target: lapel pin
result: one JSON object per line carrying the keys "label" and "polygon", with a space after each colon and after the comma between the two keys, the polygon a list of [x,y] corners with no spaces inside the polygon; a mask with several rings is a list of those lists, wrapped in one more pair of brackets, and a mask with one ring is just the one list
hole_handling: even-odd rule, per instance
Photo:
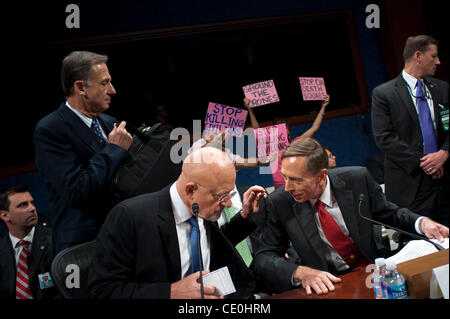
{"label": "lapel pin", "polygon": [[45,248],[45,246],[43,244],[41,247],[40,245],[40,250],[44,250]]}

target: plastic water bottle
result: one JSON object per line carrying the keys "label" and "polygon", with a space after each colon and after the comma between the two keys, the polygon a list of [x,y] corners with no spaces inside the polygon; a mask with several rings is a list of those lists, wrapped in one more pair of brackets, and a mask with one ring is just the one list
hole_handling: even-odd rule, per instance
{"label": "plastic water bottle", "polygon": [[385,294],[388,299],[407,299],[408,297],[406,287],[405,280],[401,273],[398,272],[395,261],[386,261],[386,271],[383,282],[385,287]]}
{"label": "plastic water bottle", "polygon": [[377,299],[387,299],[385,293],[384,285],[383,281],[385,274],[386,267],[386,263],[384,258],[378,258],[376,259],[375,260],[375,265],[376,267],[372,275],[373,281],[373,286],[376,300]]}

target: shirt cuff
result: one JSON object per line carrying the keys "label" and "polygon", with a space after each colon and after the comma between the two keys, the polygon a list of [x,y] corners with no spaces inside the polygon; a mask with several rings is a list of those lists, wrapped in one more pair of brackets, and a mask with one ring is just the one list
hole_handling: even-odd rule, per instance
{"label": "shirt cuff", "polygon": [[422,216],[418,218],[417,219],[415,223],[415,229],[418,234],[424,235],[424,234],[420,229],[419,224],[420,226],[420,221],[424,218],[426,217]]}
{"label": "shirt cuff", "polygon": [[294,287],[299,287],[301,285],[301,281],[298,281],[296,284],[294,281],[294,274],[292,274],[291,279],[291,285]]}

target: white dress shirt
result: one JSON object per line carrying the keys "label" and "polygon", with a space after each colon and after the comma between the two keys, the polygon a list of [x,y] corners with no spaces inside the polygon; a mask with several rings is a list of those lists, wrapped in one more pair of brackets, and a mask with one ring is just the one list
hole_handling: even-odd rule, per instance
{"label": "white dress shirt", "polygon": [[[13,249],[14,247],[16,266],[17,266],[20,254],[23,248],[24,247],[19,244],[20,239],[14,236],[10,233],[9,234],[9,235],[11,241]],[[30,253],[31,251],[31,249],[34,235],[35,227],[33,227],[29,233],[22,239],[30,243],[29,248]]]}
{"label": "white dress shirt", "polygon": [[[402,75],[406,82],[409,88],[408,90],[415,106],[417,114],[419,114],[419,113],[417,102],[416,95],[417,87],[416,89],[418,79],[417,79],[403,70]],[[423,81],[423,86],[426,92],[426,97],[427,101],[430,111],[430,113],[434,128],[436,131],[436,125],[434,109],[433,105],[433,101],[430,93],[424,82]]]}
{"label": "white dress shirt", "polygon": [[[175,221],[178,240],[181,264],[181,278],[186,277],[191,264],[191,254],[193,253],[197,254],[197,252],[190,252],[190,240],[191,226],[188,221],[193,216],[182,200],[176,188],[176,183],[173,183],[170,189],[171,202]],[[203,269],[205,270],[209,269],[210,261],[210,245],[208,236],[204,225],[204,220],[198,216],[201,244],[201,248],[203,263]]]}

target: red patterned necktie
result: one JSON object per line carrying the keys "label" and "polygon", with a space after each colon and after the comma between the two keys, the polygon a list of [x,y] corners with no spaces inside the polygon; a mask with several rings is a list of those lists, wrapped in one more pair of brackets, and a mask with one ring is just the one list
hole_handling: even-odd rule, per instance
{"label": "red patterned necktie", "polygon": [[29,278],[28,263],[27,258],[30,254],[29,247],[30,243],[24,240],[20,240],[19,243],[22,247],[17,265],[16,280],[16,299],[33,299],[31,292],[29,288]]}
{"label": "red patterned necktie", "polygon": [[350,267],[353,270],[357,270],[369,264],[369,263],[360,253],[358,249],[354,243],[344,233],[334,219],[330,213],[324,208],[323,203],[319,200],[317,200],[316,204],[318,211],[319,219],[322,226],[323,231],[326,237],[330,243],[337,252]]}

